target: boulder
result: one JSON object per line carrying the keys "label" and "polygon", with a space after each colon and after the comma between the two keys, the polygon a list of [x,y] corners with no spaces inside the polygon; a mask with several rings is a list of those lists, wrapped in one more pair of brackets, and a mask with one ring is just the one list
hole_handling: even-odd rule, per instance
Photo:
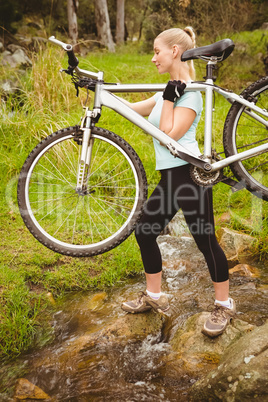
{"label": "boulder", "polygon": [[24,378],[19,378],[17,382],[14,396],[15,400],[45,400],[50,401],[51,399],[44,391],[26,379]]}
{"label": "boulder", "polygon": [[70,343],[70,347],[69,351],[75,349],[75,351],[81,350],[101,344],[104,346],[113,346],[116,344],[124,345],[132,341],[136,342],[136,341],[145,339],[149,335],[156,335],[162,328],[165,321],[165,317],[152,311],[145,314],[127,314],[119,318],[99,331],[93,333],[86,334],[83,336],[74,340],[74,342]]}
{"label": "boulder", "polygon": [[252,325],[238,319],[233,319],[222,335],[212,339],[201,333],[205,321],[209,317],[210,313],[206,312],[202,312],[194,315],[187,319],[183,326],[177,330],[170,342],[173,352],[173,357],[172,362],[181,365],[187,373],[189,375],[198,376],[208,372],[217,367],[227,348],[247,333],[252,331],[255,327]]}
{"label": "boulder", "polygon": [[17,48],[14,52],[14,53],[9,52],[11,51],[4,51],[2,57],[2,64],[5,66],[9,66],[13,68],[20,66],[31,66],[32,64],[31,60],[28,57],[22,48]]}
{"label": "boulder", "polygon": [[228,402],[253,401],[268,401],[268,321],[263,325],[258,327],[235,342],[230,345],[222,358],[218,367],[212,371],[204,378],[195,383],[191,390],[191,394],[194,401],[214,401],[219,400]]}
{"label": "boulder", "polygon": [[48,366],[57,364],[58,368],[65,370],[68,361],[73,367],[78,360],[80,360],[80,354],[84,351],[91,349],[94,350],[97,348],[110,348],[121,347],[133,342],[134,343],[144,340],[148,336],[155,336],[161,333],[162,328],[168,318],[152,311],[150,311],[144,314],[126,314],[110,322],[106,322],[104,327],[98,330],[87,331],[82,335],[68,340],[62,347],[62,351],[56,355],[46,356],[37,363],[37,366]]}
{"label": "boulder", "polygon": [[16,93],[19,89],[19,84],[17,80],[12,81],[13,80],[9,80],[11,79],[0,82],[0,86],[1,92],[7,96],[8,95]]}
{"label": "boulder", "polygon": [[186,236],[179,237],[167,235],[162,235],[157,238],[158,244],[160,248],[163,261],[163,268],[171,268],[179,270],[184,266],[186,269],[193,270],[198,266],[207,266],[203,254],[199,250],[193,238]]}
{"label": "boulder", "polygon": [[236,273],[240,275],[252,278],[258,278],[260,277],[260,273],[259,269],[255,267],[248,264],[239,264],[229,270],[229,273],[232,274]]}
{"label": "boulder", "polygon": [[16,44],[9,44],[6,49],[12,53],[13,53],[17,50],[20,49],[22,49],[21,46],[20,46]]}
{"label": "boulder", "polygon": [[230,266],[231,267],[239,263],[248,263],[254,260],[252,253],[253,246],[256,241],[254,237],[226,228],[220,228],[218,232],[217,231],[218,240],[221,246],[225,253]]}
{"label": "boulder", "polygon": [[164,234],[169,234],[172,236],[191,236],[191,235],[184,217],[182,212],[183,211],[179,210],[164,230]]}

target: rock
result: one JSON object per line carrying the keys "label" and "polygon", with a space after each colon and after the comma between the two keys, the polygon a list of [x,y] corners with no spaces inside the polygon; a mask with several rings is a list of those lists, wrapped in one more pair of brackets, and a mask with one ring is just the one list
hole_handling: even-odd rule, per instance
{"label": "rock", "polygon": [[209,373],[208,376],[195,383],[191,392],[194,401],[212,401],[219,400],[228,402],[253,401],[258,401],[260,402],[268,400],[268,320],[265,324],[256,328],[251,332],[245,335],[234,343],[229,347],[221,360],[217,369]]}
{"label": "rock", "polygon": [[260,277],[260,273],[258,269],[258,268],[252,266],[247,264],[238,264],[233,268],[229,270],[229,273],[232,274],[236,273],[236,272],[243,276],[249,277],[256,278]]}
{"label": "rock", "polygon": [[32,65],[31,61],[26,54],[22,48],[18,48],[12,55],[10,51],[9,53],[8,51],[3,52],[2,63],[4,66],[8,66],[8,65],[12,68],[23,65],[28,66]]}
{"label": "rock", "polygon": [[87,308],[91,310],[96,310],[100,308],[104,303],[104,302],[107,298],[107,293],[105,292],[101,292],[103,293],[98,293],[93,296],[89,301],[87,305]]}
{"label": "rock", "polygon": [[216,223],[215,221],[216,226],[218,224],[226,224],[230,222],[231,220],[231,216],[230,212],[226,212],[222,214],[219,218],[215,219]]}
{"label": "rock", "polygon": [[258,290],[264,293],[264,294],[268,294],[268,284],[262,284],[258,286]]}
{"label": "rock", "polygon": [[17,80],[15,81],[9,80],[5,80],[5,81],[0,83],[0,87],[2,91],[5,95],[8,95],[16,93],[19,89],[19,84]]}
{"label": "rock", "polygon": [[4,58],[10,55],[12,55],[11,51],[5,50],[4,50],[2,54],[3,59]]}
{"label": "rock", "polygon": [[32,37],[32,40],[35,44],[36,43],[42,44],[40,43],[46,44],[48,41],[46,38],[37,36],[33,36],[35,37]]}
{"label": "rock", "polygon": [[88,336],[86,335],[79,340],[79,337],[73,346],[74,346],[76,350],[80,348],[79,350],[101,344],[108,345],[119,343],[121,345],[126,344],[130,341],[144,340],[149,335],[156,335],[161,329],[165,321],[164,317],[152,311],[145,314],[127,314],[124,316],[119,318],[111,324],[97,332]]}
{"label": "rock", "polygon": [[172,236],[191,236],[191,235],[186,222],[183,215],[182,211],[181,210],[177,212],[177,213],[169,223],[165,229],[165,234],[169,234]]}
{"label": "rock", "polygon": [[251,251],[253,246],[256,241],[256,239],[248,235],[240,233],[230,229],[226,228],[221,228],[217,233],[218,238],[219,242],[225,253],[228,261],[231,266],[238,263],[247,263],[253,259],[252,253]]}
{"label": "rock", "polygon": [[261,27],[262,30],[268,30],[268,22],[264,22]]}
{"label": "rock", "polygon": [[184,368],[188,374],[197,375],[195,374],[208,372],[217,366],[226,349],[234,342],[246,333],[253,330],[254,326],[238,319],[234,319],[221,336],[212,339],[202,334],[201,331],[206,320],[211,313],[203,312],[191,316],[185,323],[182,328],[179,328],[170,342],[173,350],[177,355],[177,359],[181,360],[180,364],[183,363]]}
{"label": "rock", "polygon": [[24,378],[20,378],[17,382],[17,384],[15,390],[14,398],[18,399],[19,400],[30,400],[28,399],[35,400],[51,400],[51,398],[41,389],[26,379]]}
{"label": "rock", "polygon": [[165,322],[168,318],[154,312],[155,311],[150,311],[144,314],[127,314],[111,322],[106,322],[104,327],[97,331],[86,332],[82,335],[67,341],[62,347],[62,352],[56,355],[47,356],[38,362],[38,366],[53,366],[56,364],[58,368],[64,371],[68,365],[75,367],[76,361],[80,362],[80,356],[85,350],[100,348],[110,348],[121,347],[133,342],[142,341],[148,336],[154,336],[160,333]]}
{"label": "rock", "polygon": [[169,261],[169,262],[174,261],[188,261],[189,264],[197,265],[198,264],[206,264],[203,254],[199,251],[193,238],[185,236],[179,237],[167,235],[161,235],[163,236],[158,236],[157,241],[160,248],[162,257],[164,262]]}
{"label": "rock", "polygon": [[21,49],[21,46],[14,44],[10,44],[7,46],[7,50],[11,52],[12,53],[14,53],[16,50]]}
{"label": "rock", "polygon": [[45,296],[46,296],[47,300],[51,305],[56,306],[56,302],[54,298],[52,293],[51,292],[47,292]]}
{"label": "rock", "polygon": [[245,292],[246,291],[256,291],[256,287],[255,283],[251,282],[250,282],[248,283],[247,283],[243,285],[239,286],[239,291]]}
{"label": "rock", "polygon": [[42,37],[36,36],[35,36],[31,38],[31,43],[28,43],[27,45],[28,49],[29,49],[34,52],[38,52],[40,48],[41,47],[47,44],[47,39]]}

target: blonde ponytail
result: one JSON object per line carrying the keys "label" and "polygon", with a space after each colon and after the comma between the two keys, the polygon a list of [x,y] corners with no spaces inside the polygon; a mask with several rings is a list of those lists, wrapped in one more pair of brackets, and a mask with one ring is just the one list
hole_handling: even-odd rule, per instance
{"label": "blonde ponytail", "polygon": [[[191,39],[193,44],[193,48],[197,47],[196,46],[196,36],[194,31],[192,27],[190,26],[188,26],[184,28],[184,32],[188,34]],[[195,71],[194,64],[193,60],[190,60],[189,65],[190,72],[189,70],[189,72],[192,79],[195,80],[196,75]]]}

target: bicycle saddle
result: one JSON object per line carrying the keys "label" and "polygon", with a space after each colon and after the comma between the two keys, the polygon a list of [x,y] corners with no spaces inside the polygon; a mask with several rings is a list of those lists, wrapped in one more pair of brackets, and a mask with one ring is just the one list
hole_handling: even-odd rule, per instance
{"label": "bicycle saddle", "polygon": [[234,42],[230,39],[223,39],[213,44],[188,50],[183,53],[181,57],[181,61],[185,61],[193,59],[199,59],[206,60],[206,61],[210,60],[213,56],[217,58],[217,61],[222,61],[226,59],[232,52],[235,46]]}

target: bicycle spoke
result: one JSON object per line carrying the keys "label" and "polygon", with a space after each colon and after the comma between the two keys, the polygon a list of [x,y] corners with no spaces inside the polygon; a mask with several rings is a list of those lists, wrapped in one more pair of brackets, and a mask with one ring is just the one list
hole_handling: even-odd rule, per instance
{"label": "bicycle spoke", "polygon": [[[224,145],[226,154],[228,156],[254,148],[262,144],[266,144],[268,140],[266,121],[262,114],[259,120],[260,114],[255,112],[249,116],[248,109],[236,102],[230,109],[225,130],[225,141]],[[260,197],[268,200],[268,180],[267,157],[266,151],[252,156],[246,159],[235,162],[231,166],[232,171],[239,180],[244,181],[246,188],[253,192]],[[255,98],[254,103],[263,110],[268,110],[268,81],[265,77],[248,87],[246,93],[251,94]]]}
{"label": "bicycle spoke", "polygon": [[[31,231],[35,234],[35,227],[38,232],[37,236],[40,241],[40,231],[46,245],[57,250],[68,249],[68,255],[94,255],[102,249],[106,250],[111,248],[131,233],[133,229],[133,223],[139,216],[136,212],[139,207],[140,212],[146,191],[141,196],[136,168],[138,158],[130,147],[115,135],[110,133],[104,135],[92,134],[93,144],[90,164],[88,188],[83,192],[76,191],[76,182],[81,150],[81,145],[75,145],[72,135],[66,136],[59,132],[59,140],[51,136],[52,142],[42,141],[44,149],[39,157],[39,146],[36,158],[29,174],[22,177],[27,183],[27,203],[26,209],[30,207],[30,214],[24,217],[25,221],[35,225]],[[93,128],[98,132],[103,129]],[[145,177],[145,171],[140,176]]]}

